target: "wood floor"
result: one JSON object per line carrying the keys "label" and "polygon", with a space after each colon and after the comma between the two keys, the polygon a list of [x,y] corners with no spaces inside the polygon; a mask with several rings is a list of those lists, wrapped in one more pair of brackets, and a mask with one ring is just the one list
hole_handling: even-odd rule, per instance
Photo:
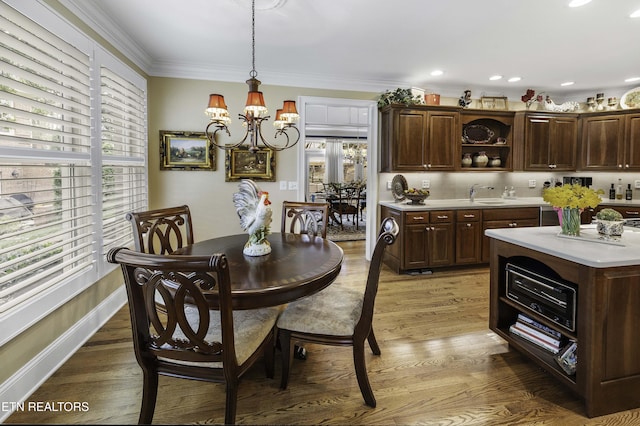
{"label": "wood floor", "polygon": [[[640,409],[592,419],[586,418],[581,400],[516,352],[510,351],[506,343],[488,329],[488,268],[479,268],[417,276],[396,275],[384,267],[373,324],[383,354],[378,357],[368,352],[369,377],[377,399],[377,408],[369,408],[364,404],[356,381],[350,348],[305,345],[309,353],[306,361],[294,360],[288,390],[279,390],[279,354],[276,358],[276,379],[265,379],[261,362],[240,382],[237,418],[238,424],[270,424],[447,425],[640,425]],[[141,393],[141,373],[133,354],[127,309],[123,308],[27,400],[33,402],[85,402],[88,409],[74,412],[15,412],[5,423],[42,424],[132,424],[137,422]],[[154,424],[223,423],[225,398],[223,385],[161,377]],[[345,262],[339,280],[355,286],[363,284],[368,265],[363,258],[364,242],[340,242],[345,252]]]}

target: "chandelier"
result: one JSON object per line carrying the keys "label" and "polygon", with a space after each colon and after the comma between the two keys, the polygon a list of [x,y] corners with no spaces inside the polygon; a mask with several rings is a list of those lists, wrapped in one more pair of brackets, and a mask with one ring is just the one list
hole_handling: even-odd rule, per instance
{"label": "chandelier", "polygon": [[[210,142],[218,148],[227,150],[239,147],[248,141],[249,143],[248,150],[255,153],[261,149],[260,144],[275,151],[280,151],[295,146],[300,138],[300,134],[295,124],[299,117],[294,100],[285,100],[282,109],[277,109],[274,124],[276,130],[274,138],[281,136],[285,137],[285,143],[280,145],[268,142],[262,135],[262,123],[270,118],[264,100],[263,94],[259,89],[260,81],[256,78],[258,74],[255,68],[255,0],[252,0],[252,69],[249,74],[251,79],[246,80],[249,88],[244,114],[238,114],[246,129],[245,135],[239,142],[231,144],[220,144],[216,142],[216,134],[223,129],[231,137],[228,125],[231,121],[223,96],[219,94],[210,94],[209,103],[205,113],[210,117],[210,121],[205,130],[205,134]],[[294,135],[289,135],[289,130],[295,131]]]}

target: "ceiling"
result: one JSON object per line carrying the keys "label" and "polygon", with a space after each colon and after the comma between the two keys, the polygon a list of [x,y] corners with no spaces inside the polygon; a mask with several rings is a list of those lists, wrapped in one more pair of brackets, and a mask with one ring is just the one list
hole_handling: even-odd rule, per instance
{"label": "ceiling", "polygon": [[[568,100],[582,101],[598,92],[619,97],[627,90],[640,85],[640,81],[624,82],[630,77],[640,77],[640,56],[637,45],[640,35],[640,18],[631,19],[629,15],[640,8],[640,0],[594,0],[581,8],[570,8],[565,0],[256,0],[256,69],[263,84],[332,89],[381,92],[398,88],[417,87],[446,96],[459,97],[465,89],[471,90],[473,99],[482,96],[506,96],[515,101],[529,88],[548,94],[557,104]],[[251,71],[251,2],[246,0],[60,0],[64,5],[130,58],[149,75],[156,76],[244,82]],[[508,83],[507,78],[521,76],[521,82]],[[429,74],[439,68],[445,74],[435,77]],[[501,80],[490,81],[489,77],[496,74],[504,76]],[[574,85],[561,87],[566,81],[575,81]]]}

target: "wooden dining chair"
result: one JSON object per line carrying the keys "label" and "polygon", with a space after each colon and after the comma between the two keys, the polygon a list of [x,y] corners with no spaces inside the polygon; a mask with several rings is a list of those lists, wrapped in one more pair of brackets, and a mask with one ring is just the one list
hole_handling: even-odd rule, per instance
{"label": "wooden dining chair", "polygon": [[[107,261],[121,265],[127,291],[135,355],[143,373],[143,390],[139,424],[150,424],[153,419],[157,396],[159,375],[195,380],[225,383],[226,389],[225,424],[235,424],[239,380],[256,361],[264,357],[268,377],[272,378],[274,373],[275,325],[280,307],[245,310],[233,310],[229,264],[224,254],[215,254],[210,256],[160,255],[142,253],[125,248],[116,248],[108,252]],[[158,293],[163,300],[166,312],[159,309],[155,301]]]}
{"label": "wooden dining chair", "polygon": [[295,233],[299,234],[303,233],[314,237],[319,235],[326,240],[329,215],[329,207],[327,203],[316,203],[304,202],[284,201],[282,207],[281,233]]}
{"label": "wooden dining chair", "polygon": [[344,186],[337,192],[335,197],[331,199],[331,217],[334,222],[340,225],[341,229],[344,229],[344,215],[347,219],[350,217],[351,221],[354,225],[356,230],[359,229],[358,215],[359,211],[360,196],[361,188],[358,186]]}
{"label": "wooden dining chair", "polygon": [[395,242],[399,229],[397,222],[392,218],[386,218],[382,222],[370,264],[367,280],[364,292],[352,289],[338,282],[313,295],[288,304],[278,319],[277,325],[280,345],[282,350],[282,366],[281,389],[287,389],[294,342],[305,342],[337,346],[352,346],[356,375],[361,392],[367,405],[375,408],[376,402],[367,374],[364,349],[364,341],[368,341],[373,353],[377,355],[381,354],[372,326],[374,308],[383,256],[386,247]]}
{"label": "wooden dining chair", "polygon": [[130,212],[126,214],[126,219],[131,222],[136,250],[144,253],[157,254],[170,254],[177,249],[194,243],[194,238],[192,222],[190,210],[187,205],[138,212]]}

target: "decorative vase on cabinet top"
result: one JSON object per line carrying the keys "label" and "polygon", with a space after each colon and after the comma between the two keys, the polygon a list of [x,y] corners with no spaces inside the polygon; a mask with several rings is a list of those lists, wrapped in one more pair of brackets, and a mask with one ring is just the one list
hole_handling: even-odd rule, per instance
{"label": "decorative vase on cabinet top", "polygon": [[489,161],[488,166],[491,167],[500,167],[502,163],[501,162],[501,158],[498,156],[493,156]]}
{"label": "decorative vase on cabinet top", "polygon": [[486,151],[479,151],[473,158],[473,165],[476,167],[486,167],[488,163],[489,160],[485,152]]}

